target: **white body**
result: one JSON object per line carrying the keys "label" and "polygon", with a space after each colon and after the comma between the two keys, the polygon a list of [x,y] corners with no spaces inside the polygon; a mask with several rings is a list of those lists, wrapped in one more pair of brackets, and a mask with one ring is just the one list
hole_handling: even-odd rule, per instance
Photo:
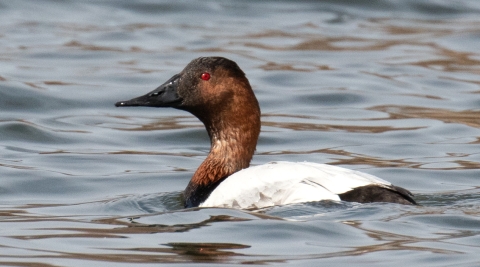
{"label": "white body", "polygon": [[369,174],[330,165],[306,162],[271,162],[266,164],[247,168],[237,172],[230,176],[222,182],[199,207],[219,207],[245,209],[257,209],[271,206],[325,200],[341,201],[338,194],[344,193],[358,187],[372,184],[387,187],[391,186],[391,183]]}

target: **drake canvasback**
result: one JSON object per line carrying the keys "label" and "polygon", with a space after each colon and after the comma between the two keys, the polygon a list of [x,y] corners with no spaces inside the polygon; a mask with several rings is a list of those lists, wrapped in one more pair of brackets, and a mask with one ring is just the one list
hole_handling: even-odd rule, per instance
{"label": "drake canvasback", "polygon": [[210,138],[211,146],[209,154],[195,172],[184,192],[185,207],[224,207],[246,209],[257,209],[270,206],[323,200],[344,201],[351,201],[363,203],[374,202],[390,202],[404,204],[416,204],[409,191],[372,175],[335,166],[305,162],[273,162],[253,167],[248,167],[254,153],[260,131],[260,107],[249,82],[244,73],[234,61],[220,57],[202,57],[193,60],[180,72],[148,94],[126,101],[116,102],[117,107],[133,106],[170,107],[190,112],[204,124]]}

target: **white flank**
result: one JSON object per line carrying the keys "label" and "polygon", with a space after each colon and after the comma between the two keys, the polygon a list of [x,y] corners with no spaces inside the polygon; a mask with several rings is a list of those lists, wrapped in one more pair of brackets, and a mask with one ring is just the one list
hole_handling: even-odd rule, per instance
{"label": "white flank", "polygon": [[340,200],[338,194],[344,193],[354,188],[371,184],[387,186],[392,184],[375,176],[360,172],[330,165],[306,162],[271,162],[266,164],[248,168],[235,173],[223,181],[199,207],[222,207],[244,209],[257,209],[277,205],[325,200]]}

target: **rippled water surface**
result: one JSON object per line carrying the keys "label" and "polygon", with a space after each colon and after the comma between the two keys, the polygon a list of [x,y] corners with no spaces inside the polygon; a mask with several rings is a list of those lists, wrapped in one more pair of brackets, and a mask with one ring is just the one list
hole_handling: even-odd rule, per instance
{"label": "rippled water surface", "polygon": [[[347,266],[480,266],[480,169],[480,2],[475,0],[443,1],[412,0],[344,1],[52,1],[0,1],[0,266],[142,266],[164,264],[211,266],[213,262],[225,265]],[[181,70],[193,58],[212,55],[234,59],[247,74],[262,107],[262,132],[253,165],[276,160],[307,161],[333,164],[374,174],[412,191],[421,206],[321,202],[275,207],[256,212],[225,209],[183,209],[180,197],[192,174],[209,150],[208,136],[200,122],[188,113],[171,109],[135,108],[115,108],[113,103],[148,92]]]}

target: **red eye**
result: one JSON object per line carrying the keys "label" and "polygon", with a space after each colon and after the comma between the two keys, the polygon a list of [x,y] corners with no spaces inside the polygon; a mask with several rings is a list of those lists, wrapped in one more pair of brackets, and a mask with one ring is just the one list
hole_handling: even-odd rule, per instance
{"label": "red eye", "polygon": [[201,79],[207,81],[210,79],[210,74],[206,72],[201,75]]}

